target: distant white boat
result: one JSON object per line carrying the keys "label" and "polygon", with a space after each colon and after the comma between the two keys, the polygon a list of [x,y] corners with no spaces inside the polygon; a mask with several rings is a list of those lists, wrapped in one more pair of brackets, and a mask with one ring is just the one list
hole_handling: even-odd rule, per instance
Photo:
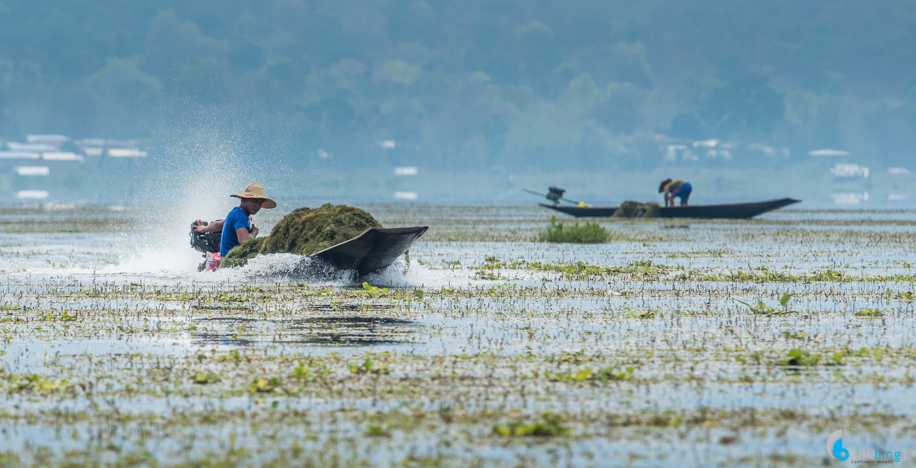
{"label": "distant white boat", "polygon": [[418,168],[414,166],[409,166],[405,167],[394,167],[394,174],[397,176],[414,176],[418,175]]}
{"label": "distant white boat", "polygon": [[395,199],[404,200],[417,200],[418,198],[418,193],[416,192],[395,192],[394,197]]}
{"label": "distant white boat", "polygon": [[840,157],[847,156],[850,154],[848,151],[832,149],[819,149],[808,152],[810,156],[819,157]]}
{"label": "distant white boat", "polygon": [[42,154],[42,159],[48,161],[66,161],[83,162],[84,160],[83,156],[75,153],[69,152],[47,152]]}
{"label": "distant white boat", "polygon": [[868,178],[870,173],[869,168],[855,164],[838,164],[833,165],[835,166],[829,170],[836,178]]}
{"label": "distant white boat", "polygon": [[17,192],[16,197],[18,199],[45,199],[49,197],[49,192],[41,190],[25,190]]}
{"label": "distant white boat", "polygon": [[48,176],[50,172],[49,167],[45,166],[21,166],[16,168],[17,174],[21,176]]}
{"label": "distant white boat", "polygon": [[59,147],[65,143],[68,139],[65,135],[50,134],[31,134],[27,135],[26,139],[29,144],[42,144],[54,146]]}
{"label": "distant white boat", "polygon": [[110,148],[108,151],[108,157],[125,158],[132,158],[147,157],[148,153],[137,149],[121,148]]}
{"label": "distant white boat", "polygon": [[834,203],[840,205],[857,204],[863,201],[866,201],[870,198],[868,192],[838,192],[831,195],[834,201]]}
{"label": "distant white boat", "polygon": [[28,143],[26,144],[14,142],[7,142],[7,146],[10,150],[14,151],[31,152],[46,152],[57,151],[60,149],[58,147],[46,144],[34,143],[36,144]]}
{"label": "distant white boat", "polygon": [[40,159],[40,153],[17,151],[0,151],[0,159]]}
{"label": "distant white boat", "polygon": [[708,139],[704,140],[694,141],[692,145],[694,147],[703,147],[714,148],[718,146],[721,140],[715,139]]}

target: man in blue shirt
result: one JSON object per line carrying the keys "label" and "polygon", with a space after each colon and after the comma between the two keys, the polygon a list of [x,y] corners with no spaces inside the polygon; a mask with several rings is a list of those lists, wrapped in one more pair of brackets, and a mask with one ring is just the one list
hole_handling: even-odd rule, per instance
{"label": "man in blue shirt", "polygon": [[688,205],[688,200],[692,191],[692,185],[684,180],[679,179],[674,181],[670,178],[666,178],[659,186],[659,193],[664,193],[665,207],[675,207],[675,198],[681,198],[681,206],[685,206]]}
{"label": "man in blue shirt", "polygon": [[215,221],[204,227],[199,220],[194,228],[199,233],[222,231],[220,249],[220,258],[224,257],[233,248],[245,241],[258,235],[259,229],[251,223],[251,216],[257,213],[262,208],[271,209],[277,206],[275,201],[267,197],[264,189],[261,185],[254,183],[247,186],[242,193],[230,195],[241,200],[240,205],[232,209],[223,221]]}

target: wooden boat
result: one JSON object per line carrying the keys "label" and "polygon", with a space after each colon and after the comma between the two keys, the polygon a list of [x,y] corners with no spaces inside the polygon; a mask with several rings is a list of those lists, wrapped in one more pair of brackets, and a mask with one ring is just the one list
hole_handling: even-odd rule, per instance
{"label": "wooden boat", "polygon": [[[745,203],[676,206],[674,207],[663,207],[659,209],[661,218],[694,218],[717,219],[746,219],[796,203],[801,201],[790,198],[783,198],[768,201]],[[609,217],[613,215],[617,207],[585,207],[543,204],[539,205],[576,217]]]}
{"label": "wooden boat", "polygon": [[428,226],[399,228],[371,228],[354,238],[338,244],[311,255],[310,258],[317,259],[337,269],[356,271],[359,276],[379,270],[389,266],[408,250],[415,240],[421,236],[428,230]]}

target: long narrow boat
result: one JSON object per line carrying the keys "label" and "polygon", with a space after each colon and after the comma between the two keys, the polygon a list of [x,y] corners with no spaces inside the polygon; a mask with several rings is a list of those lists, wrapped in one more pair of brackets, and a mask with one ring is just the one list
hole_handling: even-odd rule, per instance
{"label": "long narrow boat", "polygon": [[356,271],[358,276],[362,276],[389,266],[409,249],[413,242],[421,236],[428,230],[428,226],[418,226],[401,228],[371,228],[354,238],[338,244],[309,256],[320,260],[340,270],[351,270]]}
{"label": "long narrow boat", "polygon": [[[742,219],[749,218],[796,203],[801,201],[791,198],[784,198],[780,199],[760,202],[725,204],[695,205],[668,207],[659,208],[661,218],[695,218],[718,219]],[[611,217],[618,207],[585,207],[558,205],[539,204],[544,207],[577,217]]]}

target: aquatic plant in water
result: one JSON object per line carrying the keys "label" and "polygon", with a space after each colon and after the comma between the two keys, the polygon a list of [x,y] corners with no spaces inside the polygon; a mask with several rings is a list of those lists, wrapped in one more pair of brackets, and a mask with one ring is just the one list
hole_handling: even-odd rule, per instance
{"label": "aquatic plant in water", "polygon": [[772,308],[763,302],[759,300],[756,304],[752,305],[746,302],[735,299],[735,301],[740,303],[748,307],[750,311],[756,314],[783,314],[795,312],[788,310],[788,302],[791,300],[792,294],[785,294],[780,299],[781,311],[780,309]]}
{"label": "aquatic plant in water", "polygon": [[815,354],[796,348],[792,348],[787,354],[787,359],[779,361],[779,364],[785,366],[803,366],[807,367],[816,365],[820,360],[820,354]]}
{"label": "aquatic plant in water", "polygon": [[875,308],[866,308],[856,313],[857,316],[866,317],[880,317],[884,315],[879,309]]}
{"label": "aquatic plant in water", "polygon": [[559,416],[551,413],[545,413],[539,421],[529,422],[516,421],[503,425],[498,425],[494,427],[494,433],[504,437],[524,437],[528,436],[541,437],[548,437],[561,436],[569,433],[569,428],[563,425]]}
{"label": "aquatic plant in water", "polygon": [[610,237],[609,232],[603,227],[595,223],[591,223],[587,222],[581,226],[577,223],[570,226],[566,225],[561,221],[557,223],[556,216],[551,216],[551,227],[546,231],[539,234],[538,240],[542,242],[563,243],[583,243],[590,244],[607,242]]}

